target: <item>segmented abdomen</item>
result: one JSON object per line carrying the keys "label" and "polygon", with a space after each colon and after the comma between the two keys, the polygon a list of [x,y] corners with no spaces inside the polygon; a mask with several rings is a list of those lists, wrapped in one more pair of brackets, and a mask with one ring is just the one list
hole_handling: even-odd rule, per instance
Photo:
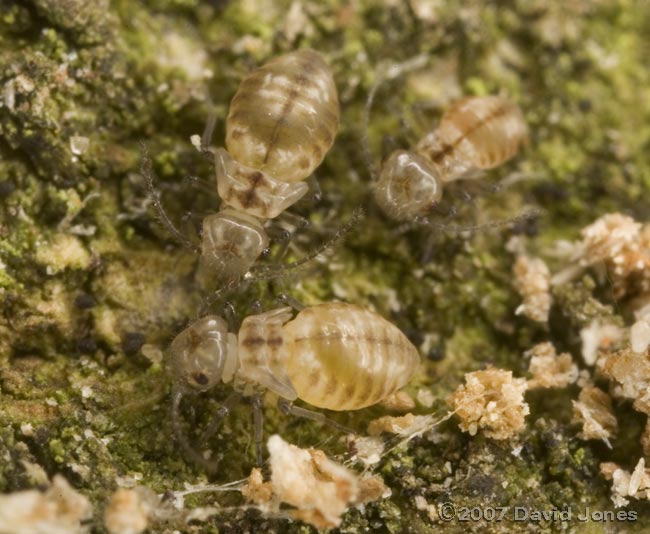
{"label": "segmented abdomen", "polygon": [[517,105],[501,97],[493,96],[466,97],[454,104],[443,116],[437,129],[423,138],[418,144],[416,150],[427,157],[434,163],[444,168],[453,167],[448,160],[455,160],[468,167],[487,169],[497,166],[514,156],[527,137],[527,128],[522,113]]}
{"label": "segmented abdomen", "polygon": [[418,351],[400,330],[377,314],[349,304],[335,302],[314,306],[301,311],[295,319],[284,326],[285,337],[291,347],[285,364],[288,375],[299,397],[313,406],[334,410],[354,410],[375,404],[406,385],[420,361]]}
{"label": "segmented abdomen", "polygon": [[320,164],[333,142],[339,124],[339,105],[336,89],[330,68],[319,53],[312,50],[298,50],[273,59],[253,72],[243,80],[231,103],[226,125],[226,143],[228,151],[236,160],[245,165],[266,172],[281,181],[292,182],[303,180]]}

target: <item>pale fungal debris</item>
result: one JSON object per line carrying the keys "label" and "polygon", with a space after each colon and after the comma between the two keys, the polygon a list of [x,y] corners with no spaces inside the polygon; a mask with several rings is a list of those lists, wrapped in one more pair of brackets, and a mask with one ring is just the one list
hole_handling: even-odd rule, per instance
{"label": "pale fungal debris", "polygon": [[202,140],[192,135],[191,142],[213,157],[216,173],[216,185],[221,202],[220,211],[209,215],[203,219],[200,247],[185,237],[173,224],[165,212],[153,185],[151,165],[145,153],[141,173],[146,177],[153,203],[166,227],[179,241],[200,253],[199,268],[197,274],[199,282],[208,287],[238,279],[248,271],[257,259],[269,247],[269,237],[264,227],[267,221],[276,218],[306,194],[309,188],[305,181],[320,164],[331,147],[338,128],[340,111],[337,92],[330,67],[319,53],[313,50],[302,49],[276,57],[255,70],[243,79],[231,102],[226,122],[226,148],[212,148],[208,147],[214,124],[209,122]]}
{"label": "pale fungal debris", "polygon": [[625,252],[636,246],[641,230],[641,224],[630,217],[617,213],[604,215],[581,231],[583,252],[579,259],[586,264],[609,261],[615,264],[622,265]]}
{"label": "pale fungal debris", "polygon": [[176,336],[169,350],[169,367],[174,380],[172,419],[178,437],[187,453],[198,463],[208,466],[212,465],[191,447],[181,431],[179,409],[182,396],[207,391],[221,382],[232,383],[234,391],[227,399],[211,424],[209,432],[214,432],[219,421],[242,396],[252,397],[255,420],[255,438],[259,463],[260,459],[262,425],[261,394],[265,388],[279,396],[278,407],[282,412],[331,424],[341,430],[347,430],[317,412],[296,407],[290,404],[298,398],[316,407],[339,411],[360,409],[377,403],[395,393],[408,382],[419,364],[419,352],[399,329],[374,312],[343,302],[329,302],[301,309],[293,320],[290,307],[280,308],[244,318],[238,334],[229,333],[225,321],[214,314],[197,320]]}
{"label": "pale fungal debris", "polygon": [[450,396],[448,400],[454,412],[460,419],[459,428],[473,436],[480,430],[488,437],[499,440],[513,437],[525,427],[525,417],[529,412],[529,407],[524,398],[524,394],[527,388],[526,380],[522,378],[514,378],[511,371],[493,368],[482,370],[465,374],[465,384],[460,385]]}
{"label": "pale fungal debris", "polygon": [[644,353],[650,344],[650,323],[647,316],[636,321],[630,328],[630,342],[632,350],[637,353]]}
{"label": "pale fungal debris", "polygon": [[605,354],[598,362],[598,369],[603,376],[611,381],[613,386],[611,390],[614,397],[633,400],[633,408],[650,416],[650,352],[636,353],[629,346],[618,351]]}
{"label": "pale fungal debris", "polygon": [[530,358],[530,361],[528,370],[532,377],[527,383],[528,390],[543,388],[561,388],[573,383],[578,379],[578,368],[573,361],[571,355],[568,353],[557,354],[556,350],[552,343],[547,342],[536,345],[525,353],[525,356]]}
{"label": "pale fungal debris", "polygon": [[378,499],[388,494],[388,490],[379,477],[361,478],[352,471],[328,458],[323,452],[317,449],[301,449],[284,441],[276,434],[269,438],[267,445],[270,455],[271,481],[264,483],[259,469],[253,469],[247,485],[242,488],[242,494],[270,513],[277,511],[281,503],[292,506],[289,512],[291,517],[305,522],[317,528],[332,528],[340,525],[343,514],[352,506]]}
{"label": "pale fungal debris", "polygon": [[380,461],[385,449],[384,442],[380,437],[372,436],[347,435],[346,440],[348,448],[352,450],[353,454],[351,461],[359,461],[367,467],[368,466],[376,464]]}
{"label": "pale fungal debris", "polygon": [[384,416],[374,420],[369,423],[367,431],[370,436],[377,436],[384,432],[404,436],[408,436],[421,431],[427,428],[431,420],[430,416],[418,416],[410,413],[400,417]]}
{"label": "pale fungal debris", "polygon": [[414,500],[415,508],[421,511],[425,511],[429,517],[431,521],[437,522],[440,519],[438,511],[438,506],[429,503],[424,496],[420,495],[415,495]]}
{"label": "pale fungal debris", "polygon": [[650,290],[650,225],[644,226],[630,217],[619,213],[610,213],[601,217],[581,231],[582,240],[571,244],[562,244],[564,255],[570,265],[553,276],[550,282],[554,285],[566,283],[574,279],[587,268],[593,267],[602,280],[607,276],[611,281],[615,297],[619,298],[630,292],[632,288],[643,292]]}
{"label": "pale fungal debris", "polygon": [[16,492],[0,496],[0,534],[83,534],[88,532],[90,527],[86,523],[93,515],[92,506],[87,498],[73,489],[61,475],[55,475],[49,488],[44,493],[37,490],[28,490]]}
{"label": "pale fungal debris", "polygon": [[416,399],[419,404],[425,408],[431,408],[435,402],[435,398],[431,390],[427,388],[419,388],[416,395]]}
{"label": "pale fungal debris", "polygon": [[552,301],[550,290],[550,271],[545,262],[540,258],[536,258],[525,255],[520,255],[517,258],[513,267],[514,281],[515,288],[523,299],[522,304],[514,311],[518,315],[522,314],[535,321],[544,323],[548,322],[548,319]]}
{"label": "pale fungal debris", "polygon": [[623,469],[613,462],[609,462],[601,463],[600,467],[601,473],[607,480],[612,480],[611,499],[616,507],[628,506],[630,498],[641,500],[646,500],[650,499],[650,469],[645,468],[645,462],[644,458],[640,458],[632,473]]}
{"label": "pale fungal debris", "polygon": [[388,410],[398,412],[407,412],[415,408],[415,400],[406,392],[400,390],[380,401],[380,405]]}
{"label": "pale fungal debris", "polygon": [[104,525],[110,534],[142,534],[149,524],[149,518],[158,503],[158,499],[152,490],[140,486],[133,489],[120,488],[112,495],[108,504],[104,512]]}
{"label": "pale fungal debris", "polygon": [[581,329],[580,336],[582,343],[582,357],[585,364],[592,367],[598,360],[599,351],[608,349],[619,341],[624,338],[624,330],[616,325],[602,321],[598,319],[594,319],[589,325]]}
{"label": "pale fungal debris", "polygon": [[592,439],[601,440],[611,449],[611,445],[609,439],[616,435],[618,428],[618,424],[615,416],[612,410],[612,404],[610,396],[600,389],[594,386],[589,386],[582,389],[577,401],[572,401],[573,407],[573,421],[582,425],[582,430],[577,436],[584,440],[588,440]]}
{"label": "pale fungal debris", "polygon": [[35,258],[37,263],[44,266],[48,275],[54,275],[68,269],[75,270],[87,270],[91,264],[92,259],[91,254],[87,251],[82,242],[78,237],[62,232],[57,232],[46,242],[39,243],[36,249]]}

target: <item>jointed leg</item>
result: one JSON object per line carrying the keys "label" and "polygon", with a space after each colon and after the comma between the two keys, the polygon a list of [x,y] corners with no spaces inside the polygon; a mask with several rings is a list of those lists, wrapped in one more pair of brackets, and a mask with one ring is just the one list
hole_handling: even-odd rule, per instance
{"label": "jointed leg", "polygon": [[172,427],[177,440],[186,455],[194,462],[201,466],[207,471],[211,472],[216,470],[218,466],[218,461],[214,460],[212,461],[205,459],[201,453],[193,448],[183,430],[180,413],[180,404],[183,397],[182,391],[175,387],[172,393]]}
{"label": "jointed leg", "polygon": [[316,203],[320,201],[322,196],[322,191],[318,182],[314,175],[310,175],[306,181],[309,187],[309,189],[307,193],[302,200],[312,203]]}
{"label": "jointed leg", "polygon": [[294,406],[291,402],[279,397],[277,405],[280,412],[286,415],[292,415],[297,417],[309,419],[324,424],[326,424],[341,432],[354,435],[355,431],[338,423],[319,412],[314,411]]}
{"label": "jointed leg", "polygon": [[356,208],[349,220],[338,229],[333,236],[328,239],[316,248],[298,260],[282,265],[268,266],[268,265],[253,267],[250,272],[252,280],[270,280],[283,277],[288,276],[290,272],[308,263],[324,252],[331,248],[343,240],[365,215],[365,211],[361,208]]}
{"label": "jointed leg", "polygon": [[295,298],[285,293],[281,293],[277,298],[278,302],[282,304],[290,307],[294,310],[299,312],[306,308],[304,304]]}
{"label": "jointed leg", "polygon": [[201,438],[201,443],[204,444],[217,430],[221,424],[224,418],[228,416],[234,406],[241,398],[241,394],[235,390],[227,397],[214,415],[210,423]]}
{"label": "jointed leg", "polygon": [[267,235],[277,244],[277,249],[271,254],[271,260],[276,263],[280,262],[286,254],[293,234],[291,230],[273,225],[266,228]]}
{"label": "jointed leg", "polygon": [[254,438],[256,457],[256,463],[259,468],[262,464],[262,458],[263,426],[264,416],[263,412],[262,399],[260,395],[254,395],[251,400],[253,409],[254,427]]}

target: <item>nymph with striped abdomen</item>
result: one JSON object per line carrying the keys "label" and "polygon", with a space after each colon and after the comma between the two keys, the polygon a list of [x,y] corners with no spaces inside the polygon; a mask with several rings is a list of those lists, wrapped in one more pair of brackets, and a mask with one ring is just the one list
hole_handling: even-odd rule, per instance
{"label": "nymph with striped abdomen", "polygon": [[217,316],[206,316],[193,323],[175,338],[169,350],[169,362],[174,379],[173,406],[173,423],[181,443],[193,460],[209,468],[213,467],[188,442],[181,430],[179,408],[183,395],[208,391],[221,381],[232,384],[235,390],[226,400],[207,430],[208,435],[214,432],[219,421],[242,396],[252,397],[258,462],[261,456],[262,425],[261,392],[270,390],[279,396],[278,405],[281,412],[332,424],[346,431],[321,413],[293,406],[291,402],[300,399],[316,407],[338,411],[359,409],[378,403],[406,385],[419,364],[419,352],[399,329],[374,312],[341,302],[330,302],[302,309],[293,320],[291,308],[286,307],[247,317],[242,323],[238,336],[228,332],[225,321]]}
{"label": "nymph with striped abdomen", "polygon": [[520,110],[516,104],[497,96],[467,97],[455,103],[443,116],[438,127],[420,140],[413,151],[395,150],[385,161],[373,186],[374,199],[382,210],[393,219],[406,220],[425,215],[441,200],[445,183],[470,176],[473,171],[493,168],[513,157],[527,137],[527,128]]}
{"label": "nymph with striped abdomen", "polygon": [[214,150],[218,192],[222,202],[222,211],[206,218],[203,223],[200,276],[209,279],[216,275],[226,279],[233,279],[246,272],[268,245],[268,238],[262,225],[266,220],[275,218],[306,194],[308,186],[304,181],[318,166],[333,143],[339,122],[339,106],[337,93],[330,68],[320,54],[312,50],[298,50],[271,60],[244,79],[232,100],[226,123],[226,147]]}
{"label": "nymph with striped abdomen", "polygon": [[370,114],[377,91],[383,82],[420,67],[427,62],[427,56],[417,56],[411,60],[391,66],[378,74],[377,80],[371,89],[365,106],[363,145],[365,156],[373,178],[372,190],[375,201],[385,214],[398,221],[410,221],[428,216],[442,199],[444,186],[454,180],[477,177],[478,172],[499,166],[516,154],[520,146],[527,140],[528,130],[520,109],[516,104],[500,96],[476,96],[464,98],[454,103],[443,115],[437,128],[426,134],[412,150],[395,150],[382,162],[378,170],[374,164],[368,144],[368,127]]}
{"label": "nymph with striped abdomen", "polygon": [[[254,71],[243,80],[232,100],[226,122],[226,148],[213,149],[208,146],[214,124],[209,125],[202,141],[202,149],[213,154],[216,171],[217,190],[221,199],[220,212],[206,216],[202,224],[202,241],[200,247],[188,243],[200,253],[199,280],[207,286],[235,280],[246,273],[270,243],[264,227],[266,221],[277,217],[306,194],[309,188],[305,181],[319,165],[332,145],[338,128],[340,111],[337,93],[330,67],[318,52],[304,49],[292,52],[273,59]],[[150,169],[143,165],[154,203],[161,218],[173,235],[187,243],[165,214],[153,188]]]}

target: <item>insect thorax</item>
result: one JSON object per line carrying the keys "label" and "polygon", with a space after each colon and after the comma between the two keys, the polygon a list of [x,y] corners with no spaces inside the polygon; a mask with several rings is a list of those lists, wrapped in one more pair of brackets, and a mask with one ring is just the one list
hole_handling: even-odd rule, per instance
{"label": "insect thorax", "polygon": [[238,378],[244,381],[258,384],[289,400],[295,400],[297,395],[286,373],[285,366],[287,355],[292,349],[293,343],[283,330],[283,324],[291,318],[290,308],[281,308],[261,314],[247,317],[242,323],[238,338],[238,349],[239,363]]}
{"label": "insect thorax", "polygon": [[260,221],[244,212],[227,208],[217,213],[207,216],[203,222],[201,254],[197,278],[200,283],[207,287],[216,282],[226,282],[237,278],[248,271],[260,255],[268,246],[269,242],[268,237]]}
{"label": "insect thorax", "polygon": [[262,171],[248,167],[235,160],[224,148],[215,150],[215,163],[218,192],[223,202],[227,205],[261,219],[271,219],[276,217],[300,199],[309,190],[305,182],[287,183]]}

